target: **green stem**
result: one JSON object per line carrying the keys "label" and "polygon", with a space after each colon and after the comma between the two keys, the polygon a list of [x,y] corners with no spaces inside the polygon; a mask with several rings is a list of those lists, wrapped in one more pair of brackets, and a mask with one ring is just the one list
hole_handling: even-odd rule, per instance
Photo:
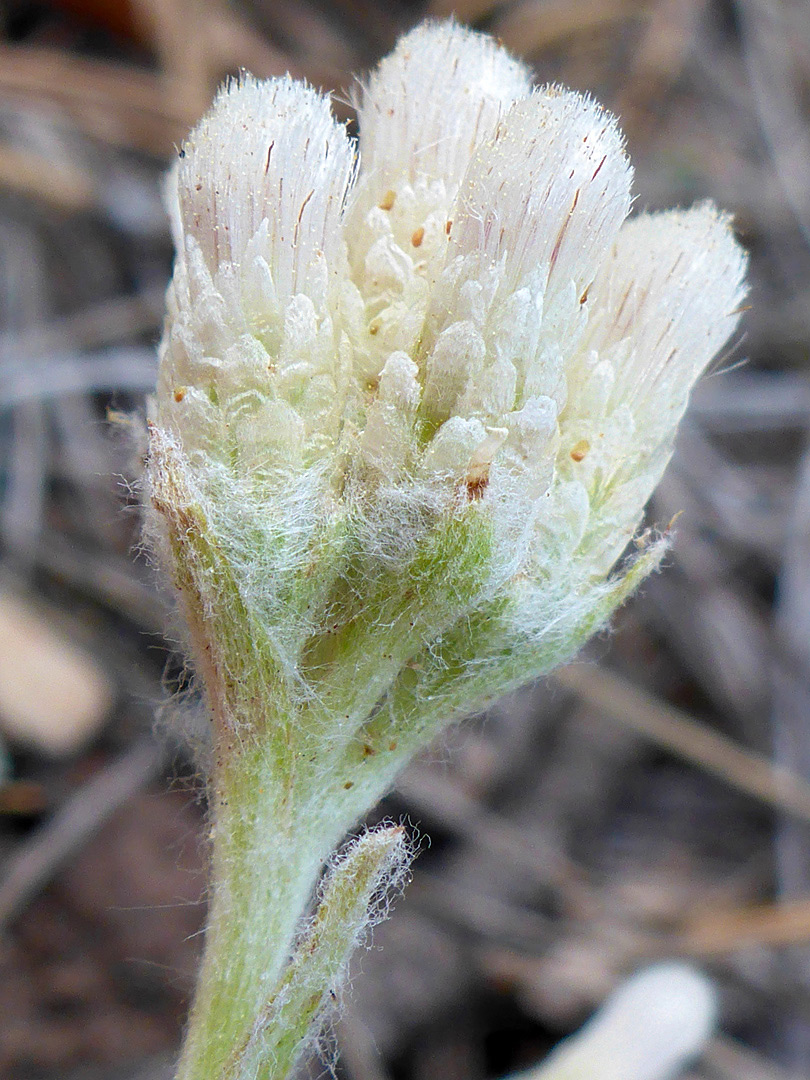
{"label": "green stem", "polygon": [[288,1076],[313,1034],[316,1038],[323,1013],[328,1007],[354,946],[376,913],[372,910],[375,894],[385,890],[404,863],[406,852],[403,828],[393,826],[366,833],[351,843],[343,855],[334,861],[325,879],[316,911],[291,960],[277,989],[257,1016],[247,1038],[234,1049],[225,1070],[224,1080],[250,1080]]}
{"label": "green stem", "polygon": [[375,889],[402,858],[400,830],[383,830],[360,837],[332,867],[312,924],[306,921],[323,867],[350,828],[389,785],[398,766],[394,755],[373,774],[342,756],[328,772],[316,772],[306,764],[280,778],[276,757],[263,746],[229,746],[212,784],[213,843],[210,909],[204,955],[177,1080],[235,1080],[244,1074],[240,1047],[251,1061],[249,1075],[256,1080],[286,1080],[341,973],[344,960],[367,922],[366,908]]}
{"label": "green stem", "polygon": [[260,769],[245,767],[242,760],[217,795],[219,805],[215,808],[210,910],[203,961],[177,1080],[214,1080],[220,1076],[235,1046],[244,1040],[256,1018],[280,982],[330,846],[340,838],[314,836],[306,821],[297,819],[292,807],[280,800],[272,778],[261,784]]}

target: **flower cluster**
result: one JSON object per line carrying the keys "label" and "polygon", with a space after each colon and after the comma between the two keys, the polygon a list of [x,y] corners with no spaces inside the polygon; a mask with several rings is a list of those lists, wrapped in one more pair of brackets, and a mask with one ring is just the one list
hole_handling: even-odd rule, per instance
{"label": "flower cluster", "polygon": [[226,87],[184,147],[172,184],[177,258],[162,356],[153,441],[182,458],[199,503],[238,567],[238,590],[272,639],[278,674],[306,696],[362,621],[379,630],[377,698],[391,690],[405,664],[445,667],[488,666],[440,707],[452,712],[526,677],[556,658],[604,618],[622,591],[606,577],[637,528],[643,507],[666,465],[691,385],[736,326],[745,262],[725,217],[709,206],[628,218],[632,174],[615,120],[596,103],[559,87],[532,89],[526,69],[492,41],[451,24],[422,26],[404,38],[359,94],[359,147],[333,118],[327,98],[288,78],[259,83],[247,77]]}
{"label": "flower cluster", "polygon": [[[438,726],[567,659],[657,562],[664,542],[639,539],[634,555],[624,555],[667,460],[692,384],[736,327],[746,264],[726,218],[709,205],[629,219],[632,173],[615,120],[592,100],[554,86],[533,90],[527,70],[491,40],[452,24],[429,24],[407,35],[358,94],[358,143],[334,120],[328,99],[290,77],[262,82],[246,76],[226,86],[185,144],[168,185],[177,252],[150,431],[151,530],[179,589],[193,655],[214,719],[212,790],[216,822],[214,907],[183,1077],[219,1075],[228,1045],[251,1045],[270,1027],[267,986],[284,986],[284,1009],[306,1019],[304,966],[288,960],[323,859]],[[261,940],[239,929],[263,918]]]}

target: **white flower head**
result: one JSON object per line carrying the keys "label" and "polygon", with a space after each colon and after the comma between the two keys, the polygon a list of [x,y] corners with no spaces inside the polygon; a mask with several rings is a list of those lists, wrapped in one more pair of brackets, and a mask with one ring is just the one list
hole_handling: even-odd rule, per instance
{"label": "white flower head", "polygon": [[744,290],[745,259],[724,216],[710,206],[629,218],[632,172],[615,119],[592,100],[558,87],[532,88],[526,69],[491,40],[452,23],[429,23],[409,33],[364,85],[358,99],[359,143],[333,118],[326,98],[289,78],[258,82],[248,77],[229,83],[185,145],[171,181],[177,253],[153,424],[153,485],[162,506],[166,462],[183,473],[184,498],[200,508],[248,609],[262,622],[280,676],[304,696],[330,701],[336,656],[353,659],[374,640],[378,653],[372,694],[342,692],[340,708],[415,708],[416,693],[456,712],[560,659],[598,626],[653,559],[610,577],[671,454],[675,431],[694,381],[734,330]]}
{"label": "white flower head", "polygon": [[408,33],[358,94],[358,144],[333,117],[326,97],[289,78],[228,83],[185,144],[168,186],[177,251],[150,430],[150,528],[173,573],[213,721],[211,801],[216,822],[213,921],[179,1078],[288,1074],[341,967],[395,839],[384,840],[362,875],[347,860],[328,894],[302,936],[299,922],[326,857],[442,724],[569,658],[659,559],[663,542],[639,542],[635,556],[621,559],[668,458],[691,385],[735,328],[746,262],[725,218],[710,207],[630,219],[631,172],[616,121],[594,102],[558,87],[532,89],[526,70],[490,39],[447,22]]}

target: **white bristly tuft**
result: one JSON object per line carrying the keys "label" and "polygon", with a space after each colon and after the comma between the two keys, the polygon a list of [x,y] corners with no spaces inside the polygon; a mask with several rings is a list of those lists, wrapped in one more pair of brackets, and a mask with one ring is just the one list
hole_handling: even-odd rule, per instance
{"label": "white bristly tuft", "polygon": [[569,368],[568,403],[561,419],[562,440],[557,466],[560,473],[585,485],[591,497],[593,519],[589,527],[597,569],[607,571],[635,530],[641,508],[653,491],[671,455],[673,439],[694,382],[734,331],[745,294],[746,258],[731,232],[729,218],[707,203],[688,210],[642,215],[624,225],[588,294],[590,316],[586,337]]}
{"label": "white bristly tuft", "polygon": [[401,39],[393,53],[383,60],[362,91],[358,105],[364,171],[374,183],[381,198],[389,184],[417,183],[421,177],[443,181],[452,197],[477,146],[491,135],[501,117],[514,101],[528,94],[532,82],[527,68],[489,38],[454,23],[428,23],[415,29]]}
{"label": "white bristly tuft", "polygon": [[400,41],[393,54],[383,61],[359,96],[361,170],[347,231],[353,275],[365,298],[365,320],[357,350],[367,356],[360,362],[369,376],[377,376],[388,353],[400,349],[411,350],[420,331],[432,281],[445,256],[452,227],[451,207],[473,152],[489,139],[508,108],[531,90],[528,70],[491,39],[452,23],[420,25]]}
{"label": "white bristly tuft", "polygon": [[203,450],[216,458],[237,461],[244,473],[288,468],[335,447],[346,401],[348,372],[341,362],[348,347],[335,316],[347,297],[346,247],[341,226],[347,191],[353,179],[355,154],[345,131],[333,118],[328,98],[289,77],[261,82],[247,75],[221,89],[211,110],[187,140],[170,181],[170,208],[179,236],[177,264],[169,300],[169,323],[162,347],[159,395],[159,422],[182,437],[187,450]]}
{"label": "white bristly tuft", "polygon": [[511,108],[490,138],[481,144],[467,169],[455,214],[450,256],[477,253],[480,269],[503,262],[503,290],[515,291],[539,273],[546,288],[565,288],[572,281],[580,292],[591,282],[629,211],[632,172],[615,119],[597,104],[572,92],[553,87],[537,90]]}
{"label": "white bristly tuft", "polygon": [[328,98],[288,77],[264,82],[246,76],[228,83],[219,93],[211,109],[184,145],[176,176],[184,234],[197,240],[212,276],[223,265],[241,266],[249,244],[261,227],[267,227],[253,254],[265,257],[281,302],[301,292],[318,301],[326,290],[327,268],[336,273],[341,267],[343,245],[339,224],[346,193],[352,177],[354,153],[344,129],[334,120]]}
{"label": "white bristly tuft", "polygon": [[457,200],[446,266],[433,293],[422,348],[433,346],[426,362],[425,409],[435,422],[458,412],[495,418],[545,394],[561,405],[565,396],[565,365],[585,327],[584,292],[596,274],[629,211],[631,172],[614,119],[598,106],[572,93],[554,89],[537,91],[511,108],[490,139],[483,143],[471,161]]}

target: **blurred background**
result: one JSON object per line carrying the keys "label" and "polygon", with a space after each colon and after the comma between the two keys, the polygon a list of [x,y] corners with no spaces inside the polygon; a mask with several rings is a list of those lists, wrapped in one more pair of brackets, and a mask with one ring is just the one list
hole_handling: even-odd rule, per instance
{"label": "blurred background", "polygon": [[558,81],[591,93],[619,114],[636,168],[637,209],[657,208],[711,198],[730,210],[752,259],[750,305],[737,339],[699,388],[650,516],[663,525],[680,514],[668,563],[578,663],[459,728],[409,771],[378,814],[408,821],[423,838],[413,882],[357,963],[352,992],[333,1034],[344,1080],[485,1080],[532,1064],[583,1021],[619,980],[663,956],[692,959],[712,975],[721,994],[721,1028],[690,1080],[794,1080],[810,1076],[810,31],[806,0],[158,0],[4,0],[0,15],[0,1075],[6,1080],[160,1080],[170,1077],[200,947],[205,879],[205,810],[200,781],[162,706],[183,678],[152,569],[138,551],[138,438],[126,418],[140,413],[156,372],[155,351],[172,254],[158,189],[167,162],[223,77],[244,67],[263,77],[288,71],[334,91],[344,117],[354,79],[391,48],[398,34],[426,15],[449,15],[490,31],[535,66],[539,81]]}

